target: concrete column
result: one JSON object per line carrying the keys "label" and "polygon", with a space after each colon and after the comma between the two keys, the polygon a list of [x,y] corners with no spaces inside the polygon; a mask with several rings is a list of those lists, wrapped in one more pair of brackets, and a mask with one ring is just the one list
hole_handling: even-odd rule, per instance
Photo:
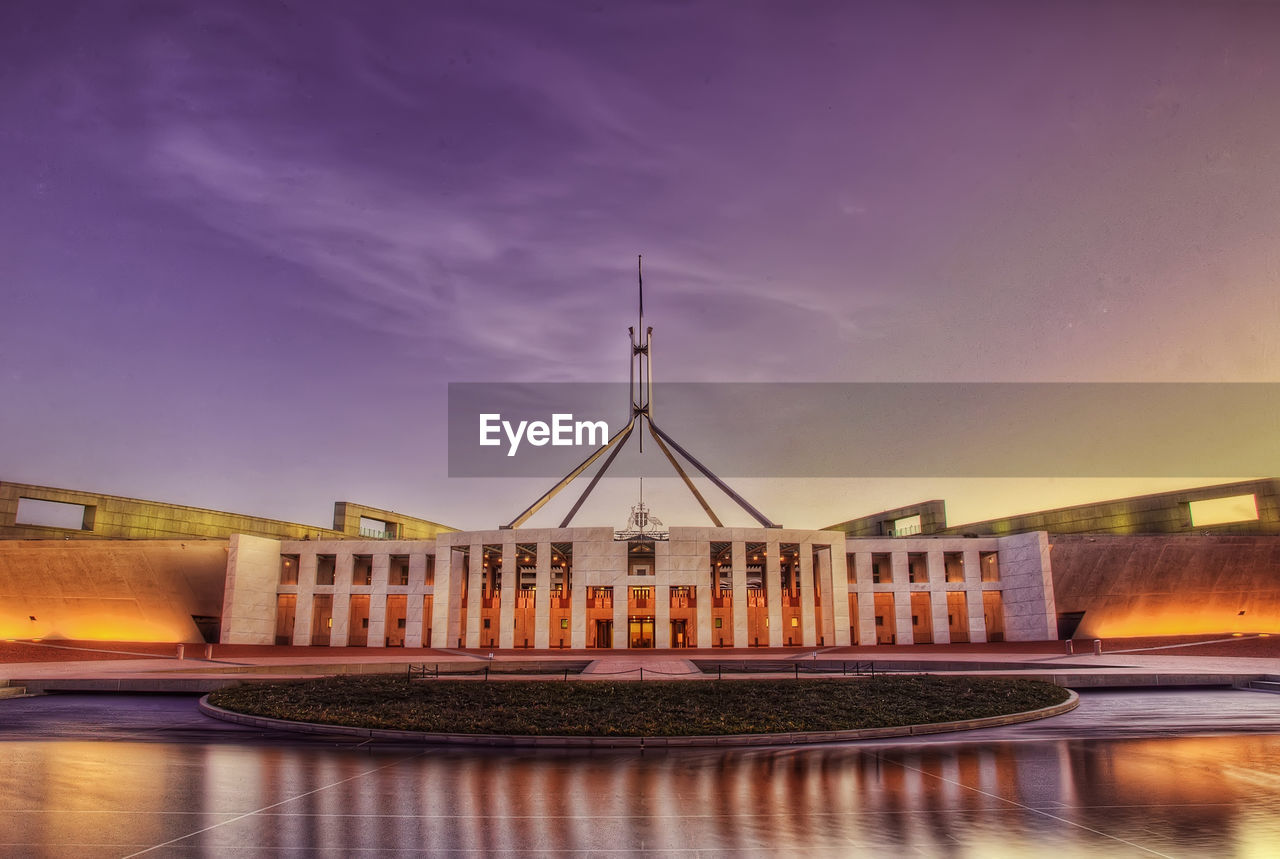
{"label": "concrete column", "polygon": [[831,545],[826,553],[823,562],[827,568],[823,576],[824,588],[824,616],[830,619],[831,631],[825,638],[827,645],[846,646],[850,645],[847,560],[842,539],[840,543]]}
{"label": "concrete column", "polygon": [[1047,532],[1040,531],[1000,538],[998,543],[1000,579],[1004,608],[1005,637],[1006,641],[1044,641],[1057,639],[1056,609]]}
{"label": "concrete column", "polygon": [[386,553],[373,554],[372,567],[372,586],[370,592],[370,614],[368,636],[368,646],[378,648],[386,646],[387,624],[386,614],[390,555]]}
{"label": "concrete column", "polygon": [[671,567],[670,542],[655,542],[654,574],[654,648],[671,648],[670,621],[670,597]]}
{"label": "concrete column", "polygon": [[350,640],[350,598],[354,565],[354,556],[350,550],[339,550],[336,555],[332,625],[330,639],[330,647],[346,646]]}
{"label": "concrete column", "polygon": [[297,587],[297,596],[293,644],[300,646],[311,645],[311,630],[314,592],[316,587],[317,563],[317,553],[313,551],[301,553],[299,561],[299,583]]}
{"label": "concrete column", "polygon": [[500,601],[500,614],[497,622],[499,628],[497,638],[499,649],[511,649],[514,645],[514,609],[515,597],[520,585],[519,554],[515,543],[504,543],[502,547],[503,564],[502,569]]}
{"label": "concrete column", "polygon": [[778,540],[766,540],[765,587],[768,617],[768,643],[770,647],[778,647],[782,645],[783,639],[780,568],[780,544]]}
{"label": "concrete column", "polygon": [[931,618],[934,644],[950,644],[950,626],[948,622],[949,612],[947,602],[945,564],[944,552],[940,550],[929,550],[926,555],[927,574],[930,596]]}
{"label": "concrete column", "polygon": [[406,614],[405,648],[412,648],[422,647],[425,629],[429,625],[431,618],[424,616],[423,596],[426,592],[424,581],[425,576],[427,555],[419,553],[409,555],[409,583]]}
{"label": "concrete column", "polygon": [[438,542],[434,565],[435,575],[432,630],[432,648],[454,647],[458,645],[462,584],[468,574],[461,562],[461,555],[453,552],[451,544],[441,546]]}
{"label": "concrete column", "polygon": [[816,647],[817,635],[815,629],[815,595],[813,585],[813,571],[812,544],[802,543],[800,547],[800,570],[799,579],[801,644],[806,647]]}
{"label": "concrete column", "polygon": [[[714,645],[712,621],[712,574],[705,569],[697,574],[695,585],[697,644],[698,649],[710,648]],[[704,560],[709,564],[709,558]]]}
{"label": "concrete column", "polygon": [[471,648],[479,648],[481,639],[481,605],[483,597],[483,543],[473,542],[469,548],[468,597],[466,632],[466,647]]}
{"label": "concrete column", "polygon": [[536,543],[536,578],[534,648],[544,649],[549,648],[551,588],[551,543],[547,540]]}
{"label": "concrete column", "polygon": [[964,570],[964,588],[966,596],[970,641],[974,643],[983,643],[987,641],[982,591],[980,563],[980,554],[978,549],[965,549],[962,554]]}
{"label": "concrete column", "polygon": [[892,588],[894,596],[894,607],[897,644],[914,644],[914,631],[911,621],[911,604],[910,591],[909,560],[907,552],[895,551],[890,554],[893,581]]}
{"label": "concrete column", "polygon": [[221,640],[225,643],[274,644],[277,619],[281,545],[280,541],[246,535],[231,535],[228,550],[221,624]]}
{"label": "concrete column", "polygon": [[861,646],[872,646],[876,644],[876,638],[873,578],[872,552],[858,551],[855,555],[856,581],[855,588],[858,598],[858,631],[859,639],[856,643]]}
{"label": "concrete column", "polygon": [[[626,572],[624,567],[621,575],[614,579],[613,592],[613,636],[612,649],[627,649],[629,644],[628,615],[628,590]],[[625,567],[626,559],[623,562]]]}
{"label": "concrete column", "polygon": [[746,589],[746,559],[745,542],[740,540],[732,541],[731,556],[733,568],[732,575],[732,621],[733,625],[732,636],[734,646],[740,648],[748,646],[747,598]]}
{"label": "concrete column", "polygon": [[570,607],[571,647],[575,649],[582,649],[586,647],[586,628],[587,624],[586,611],[586,588],[583,575],[574,574],[572,578]]}

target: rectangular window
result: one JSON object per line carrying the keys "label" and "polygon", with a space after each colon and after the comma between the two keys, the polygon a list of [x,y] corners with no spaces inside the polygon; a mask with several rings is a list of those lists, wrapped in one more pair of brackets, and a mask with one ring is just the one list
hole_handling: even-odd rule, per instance
{"label": "rectangular window", "polygon": [[793,616],[790,620],[790,624],[792,628],[796,628],[799,626],[799,622],[798,618]]}
{"label": "rectangular window", "polygon": [[893,522],[892,531],[892,535],[898,537],[916,535],[921,534],[921,518],[918,514],[897,519]]}
{"label": "rectangular window", "polygon": [[372,582],[373,556],[368,554],[362,555],[358,554],[353,556],[353,565],[352,584],[355,586],[370,586]]}
{"label": "rectangular window", "polygon": [[560,623],[560,628],[563,630],[567,630],[569,627],[569,618],[561,618]]}
{"label": "rectangular window", "polygon": [[336,555],[317,555],[317,563],[316,586],[334,586],[336,566]]}
{"label": "rectangular window", "polygon": [[1200,527],[1258,520],[1256,497],[1252,494],[1221,498],[1189,502],[1190,519],[1193,527]]}
{"label": "rectangular window", "polygon": [[892,583],[892,571],[891,556],[887,553],[876,553],[872,555],[873,583]]}
{"label": "rectangular window", "polygon": [[722,591],[731,589],[733,577],[732,554],[732,544],[728,542],[710,542],[710,560],[711,582],[713,588]]}
{"label": "rectangular window", "polygon": [[389,585],[406,586],[409,584],[409,555],[394,555],[390,557],[389,572]]}
{"label": "rectangular window", "polygon": [[398,526],[394,523],[369,517],[361,516],[359,520],[359,536],[376,539],[392,539],[398,536]]}
{"label": "rectangular window", "polygon": [[282,555],[281,559],[280,578],[279,583],[283,585],[294,585],[298,584],[298,573],[300,562],[299,556],[295,555]]}
{"label": "rectangular window", "polygon": [[982,552],[980,556],[981,581],[986,582],[996,582],[1000,581],[1000,577],[998,557],[997,552]]}
{"label": "rectangular window", "polygon": [[722,628],[723,624],[723,618],[716,617],[714,623],[716,629]]}
{"label": "rectangular window", "polygon": [[25,498],[19,498],[14,524],[57,528],[72,530],[93,530],[95,507],[71,503]]}

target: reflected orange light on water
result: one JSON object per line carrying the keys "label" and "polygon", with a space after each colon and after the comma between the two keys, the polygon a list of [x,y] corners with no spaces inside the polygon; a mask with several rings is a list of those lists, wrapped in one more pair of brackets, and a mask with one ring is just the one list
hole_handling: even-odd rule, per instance
{"label": "reflected orange light on water", "polygon": [[907,854],[1009,856],[1091,853],[1117,844],[1106,832],[1122,833],[1150,850],[1193,855],[1239,855],[1244,845],[1274,844],[1280,833],[1280,804],[1276,800],[1280,750],[1274,737],[1209,737],[1123,741],[1069,741],[868,748],[842,746],[779,750],[693,751],[667,754],[467,753],[445,750],[376,750],[155,743],[18,742],[5,744],[10,766],[0,770],[0,806],[15,810],[6,832],[6,843],[27,845],[35,852],[72,852],[75,845],[139,848],[182,837],[184,849],[198,851],[410,850],[422,852],[520,853],[535,849],[586,853],[623,850],[740,853],[815,850]]}

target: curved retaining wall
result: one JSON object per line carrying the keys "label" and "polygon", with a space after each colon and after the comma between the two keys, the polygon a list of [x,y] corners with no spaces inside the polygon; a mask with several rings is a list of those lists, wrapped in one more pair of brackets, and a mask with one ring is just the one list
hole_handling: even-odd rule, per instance
{"label": "curved retaining wall", "polygon": [[1079,705],[1078,693],[1068,690],[1070,696],[1065,702],[1033,711],[983,718],[917,725],[837,731],[723,735],[712,736],[632,737],[543,736],[439,733],[363,728],[283,720],[239,714],[210,704],[207,695],[200,699],[199,708],[204,714],[216,719],[254,727],[307,734],[330,735],[426,744],[494,747],[599,748],[640,748],[754,746],[813,744],[912,736],[1003,726],[1042,719],[1071,711]]}

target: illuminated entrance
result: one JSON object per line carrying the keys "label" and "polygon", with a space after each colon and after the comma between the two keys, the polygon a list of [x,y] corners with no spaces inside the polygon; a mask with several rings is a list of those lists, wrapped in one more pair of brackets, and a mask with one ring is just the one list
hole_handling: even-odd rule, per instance
{"label": "illuminated entrance", "polygon": [[687,621],[683,619],[670,621],[671,633],[671,646],[674,648],[685,648],[691,646],[688,638]]}
{"label": "illuminated entrance", "polygon": [[633,616],[628,618],[629,634],[629,648],[651,648],[655,647],[654,638],[654,617],[637,617]]}

